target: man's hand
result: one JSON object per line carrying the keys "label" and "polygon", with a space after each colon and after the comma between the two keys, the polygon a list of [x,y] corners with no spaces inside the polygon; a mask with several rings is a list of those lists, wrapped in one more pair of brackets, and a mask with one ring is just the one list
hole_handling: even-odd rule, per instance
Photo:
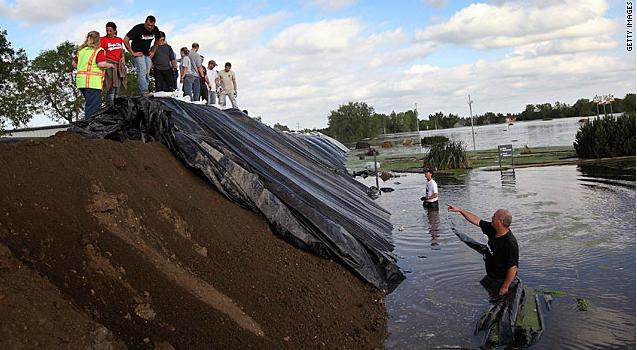
{"label": "man's hand", "polygon": [[236,98],[238,94],[237,93],[235,90],[234,95],[235,99]]}
{"label": "man's hand", "polygon": [[132,56],[136,57],[140,57],[143,56],[143,53],[139,51],[135,51],[137,52],[133,52],[132,55]]}
{"label": "man's hand", "polygon": [[458,212],[462,211],[462,208],[459,207],[452,204],[447,204],[448,208],[448,212]]}
{"label": "man's hand", "polygon": [[508,287],[505,287],[504,285],[500,288],[499,292],[499,296],[503,296],[507,294],[508,292]]}

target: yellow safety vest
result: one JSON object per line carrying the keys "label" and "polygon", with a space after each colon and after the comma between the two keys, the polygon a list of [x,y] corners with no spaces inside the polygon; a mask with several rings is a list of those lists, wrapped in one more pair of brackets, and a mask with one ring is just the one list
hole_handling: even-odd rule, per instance
{"label": "yellow safety vest", "polygon": [[104,70],[97,66],[96,58],[97,54],[100,50],[104,51],[104,48],[94,48],[86,47],[78,52],[78,58],[76,78],[76,84],[77,88],[89,88],[102,90],[104,76]]}

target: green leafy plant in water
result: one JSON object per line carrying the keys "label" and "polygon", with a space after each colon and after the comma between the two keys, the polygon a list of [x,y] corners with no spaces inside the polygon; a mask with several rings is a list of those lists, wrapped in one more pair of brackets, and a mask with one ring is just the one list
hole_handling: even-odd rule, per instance
{"label": "green leafy plant in water", "polygon": [[589,301],[583,298],[577,298],[577,307],[578,311],[587,311],[590,309],[591,305]]}
{"label": "green leafy plant in water", "polygon": [[636,123],[634,114],[628,114],[617,118],[610,116],[600,118],[596,118],[588,122],[583,123],[577,133],[575,141],[573,145],[579,158],[599,158],[625,156],[635,156],[635,127]]}
{"label": "green leafy plant in water", "polygon": [[426,136],[421,139],[421,145],[433,145],[439,143],[447,143],[449,140],[449,138],[445,136],[441,135],[436,135],[434,136]]}
{"label": "green leafy plant in water", "polygon": [[440,170],[451,169],[461,169],[468,168],[469,164],[466,152],[466,147],[462,141],[451,141],[447,143],[439,143],[432,145],[429,153],[424,157],[424,166]]}

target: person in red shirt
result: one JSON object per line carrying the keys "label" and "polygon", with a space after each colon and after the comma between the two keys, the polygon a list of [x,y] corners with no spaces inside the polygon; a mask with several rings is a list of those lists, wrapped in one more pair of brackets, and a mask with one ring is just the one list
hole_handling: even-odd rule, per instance
{"label": "person in red shirt", "polygon": [[117,25],[113,22],[108,22],[106,25],[106,36],[100,37],[100,46],[106,51],[106,61],[114,66],[105,71],[104,88],[107,104],[112,106],[114,103],[114,99],[117,95],[119,87],[123,86],[126,87],[127,81],[127,76],[124,56],[123,51],[124,46],[122,38],[117,36]]}

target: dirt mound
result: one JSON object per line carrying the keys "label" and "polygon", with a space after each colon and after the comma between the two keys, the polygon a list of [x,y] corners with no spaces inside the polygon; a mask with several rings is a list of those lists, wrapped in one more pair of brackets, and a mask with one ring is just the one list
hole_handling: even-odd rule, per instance
{"label": "dirt mound", "polygon": [[[92,320],[107,327],[130,348],[244,349],[318,348],[359,349],[381,348],[386,332],[386,318],[381,293],[363,283],[339,265],[295,249],[274,236],[264,219],[226,200],[205,182],[187,169],[160,143],[120,142],[104,140],[84,140],[71,133],[60,133],[54,138],[0,146],[0,242],[9,247],[13,255],[45,277]],[[20,317],[10,314],[8,322],[0,324],[0,334],[11,334],[10,339],[23,339],[29,335],[44,345],[51,334],[7,328]],[[51,291],[32,290],[32,297],[49,304]],[[58,310],[63,320],[78,310]],[[15,276],[34,272],[10,267]],[[85,327],[78,330],[78,334],[90,334],[96,330]],[[11,294],[17,291],[2,289],[0,293]],[[0,313],[5,301],[0,299]]]}

